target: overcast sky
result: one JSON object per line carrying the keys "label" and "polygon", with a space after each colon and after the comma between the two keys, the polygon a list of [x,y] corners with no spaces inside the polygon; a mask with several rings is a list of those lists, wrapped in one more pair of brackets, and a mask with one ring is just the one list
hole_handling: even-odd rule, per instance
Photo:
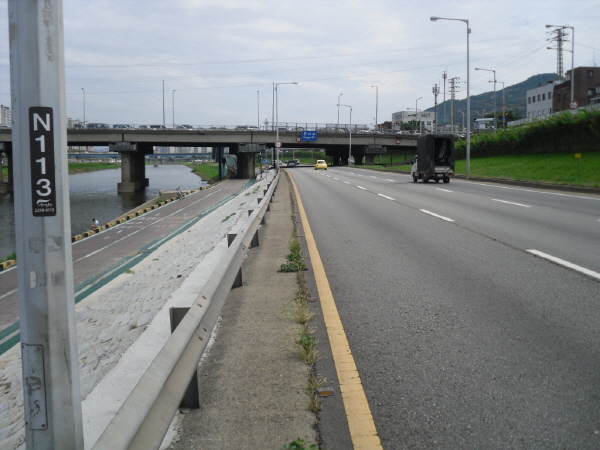
{"label": "overcast sky", "polygon": [[[461,77],[459,98],[466,98],[466,23],[458,21],[430,21],[431,16],[470,20],[471,96],[493,90],[493,72],[475,71],[475,67],[496,70],[496,78],[508,87],[538,73],[556,72],[558,52],[549,49],[547,24],[575,26],[575,66],[591,66],[600,59],[600,10],[598,0],[339,0],[63,0],[64,14],[67,113],[70,118],[83,119],[84,90],[87,122],[150,124],[174,123],[196,125],[264,125],[265,118],[271,123],[273,83],[299,82],[295,85],[279,85],[279,122],[337,123],[339,94],[343,104],[352,106],[352,123],[374,124],[378,91],[378,121],[390,120],[393,112],[414,108],[425,109],[435,105],[432,89],[436,83],[443,89],[443,71],[450,77]],[[0,104],[10,105],[10,73],[7,0],[0,0],[0,64]],[[349,123],[349,107],[340,107],[340,123]],[[571,52],[564,52],[564,70],[571,69]],[[571,41],[564,45],[571,50]]]}

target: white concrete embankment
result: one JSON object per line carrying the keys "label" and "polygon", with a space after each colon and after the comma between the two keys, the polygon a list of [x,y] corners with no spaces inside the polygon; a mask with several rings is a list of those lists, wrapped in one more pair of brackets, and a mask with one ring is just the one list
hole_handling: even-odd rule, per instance
{"label": "white concrete embankment", "polygon": [[[257,206],[257,197],[261,197],[268,180],[262,180],[203,218],[190,228],[160,246],[127,273],[123,273],[76,305],[77,328],[85,443],[85,449],[91,448],[136,383],[170,335],[168,309],[172,306],[190,306],[212,272],[214,266],[226,249],[229,230],[248,217],[247,209]],[[18,345],[0,356],[0,449],[11,450],[24,447],[24,417],[20,349]]]}

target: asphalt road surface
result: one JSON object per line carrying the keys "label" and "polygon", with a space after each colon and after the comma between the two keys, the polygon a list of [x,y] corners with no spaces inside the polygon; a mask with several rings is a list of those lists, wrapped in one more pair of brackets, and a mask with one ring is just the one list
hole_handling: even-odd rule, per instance
{"label": "asphalt road surface", "polygon": [[384,449],[600,449],[600,197],[453,180],[449,184],[415,183],[406,175],[367,171],[351,167],[330,167],[328,171],[316,171],[311,168],[289,171],[297,185],[313,231]]}

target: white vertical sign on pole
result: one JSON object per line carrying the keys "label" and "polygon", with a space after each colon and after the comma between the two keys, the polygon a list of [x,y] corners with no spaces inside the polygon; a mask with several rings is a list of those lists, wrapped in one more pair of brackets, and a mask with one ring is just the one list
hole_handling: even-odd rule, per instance
{"label": "white vertical sign on pole", "polygon": [[18,264],[18,291],[20,307],[20,331],[22,355],[26,448],[36,450],[83,450],[83,433],[76,333],[68,184],[62,0],[8,0],[12,105],[15,193],[15,212]]}

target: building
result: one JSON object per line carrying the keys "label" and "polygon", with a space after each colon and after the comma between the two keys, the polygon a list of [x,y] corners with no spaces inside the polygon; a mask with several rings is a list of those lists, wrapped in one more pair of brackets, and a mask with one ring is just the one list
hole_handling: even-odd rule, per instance
{"label": "building", "polygon": [[402,124],[417,120],[422,122],[422,132],[434,132],[436,115],[435,112],[422,111],[418,110],[415,115],[415,110],[414,110],[400,111],[392,114],[392,123],[393,131],[400,131],[402,128]]}
{"label": "building", "polygon": [[[600,68],[593,66],[591,67],[579,67],[574,69],[575,74],[574,81],[574,100],[578,102],[578,107],[597,106],[600,101]],[[566,73],[566,82],[554,85],[553,108],[553,112],[556,112],[570,109],[571,95],[571,70]]]}
{"label": "building", "polygon": [[8,106],[0,105],[0,126],[8,127],[12,128],[12,117],[11,110]]}
{"label": "building", "polygon": [[553,100],[554,91],[556,83],[561,83],[559,82],[551,81],[544,85],[533,89],[527,90],[527,101],[526,114],[527,120],[546,117],[554,113]]}

